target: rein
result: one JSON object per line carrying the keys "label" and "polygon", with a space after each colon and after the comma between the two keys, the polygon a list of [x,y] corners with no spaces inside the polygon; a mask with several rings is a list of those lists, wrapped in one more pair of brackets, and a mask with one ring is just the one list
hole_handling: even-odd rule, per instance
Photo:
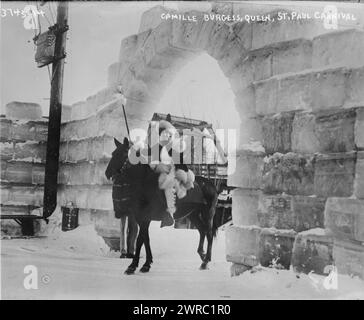
{"label": "rein", "polygon": [[173,217],[175,221],[181,220],[187,217],[193,213],[194,209],[191,209],[189,212],[181,217],[176,218],[174,217]]}

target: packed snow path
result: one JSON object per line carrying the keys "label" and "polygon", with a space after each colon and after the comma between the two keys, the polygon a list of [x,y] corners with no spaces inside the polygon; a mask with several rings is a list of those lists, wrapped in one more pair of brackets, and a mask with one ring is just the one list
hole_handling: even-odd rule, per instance
{"label": "packed snow path", "polygon": [[[248,271],[239,277],[230,277],[230,264],[225,261],[224,231],[220,231],[213,250],[213,260],[208,271],[199,270],[200,261],[196,251],[199,233],[195,230],[178,230],[171,228],[160,229],[158,223],[151,223],[151,242],[154,258],[154,263],[149,273],[145,274],[138,272],[134,275],[124,275],[124,272],[131,260],[120,260],[117,253],[110,253],[101,238],[97,236],[92,225],[79,227],[75,230],[67,232],[58,231],[47,237],[26,239],[2,239],[1,244],[1,278],[2,299],[206,299],[351,299],[364,298],[364,282],[347,276],[339,276],[338,290],[326,290],[322,284],[323,277],[317,276],[318,282],[313,281],[306,275],[297,276],[291,271],[259,268],[252,273]],[[23,283],[25,276],[23,268],[28,265],[35,265],[38,270],[38,290],[25,290]],[[143,254],[140,266],[145,262]]]}

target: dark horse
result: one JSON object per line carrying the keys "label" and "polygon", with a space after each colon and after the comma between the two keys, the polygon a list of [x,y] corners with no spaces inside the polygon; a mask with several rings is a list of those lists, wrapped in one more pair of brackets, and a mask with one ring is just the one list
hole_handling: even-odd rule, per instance
{"label": "dark horse", "polygon": [[[124,273],[129,274],[133,274],[139,265],[140,253],[143,243],[146,251],[146,261],[140,270],[142,272],[148,272],[153,261],[149,236],[149,226],[151,221],[161,221],[166,208],[166,200],[163,190],[159,190],[158,179],[158,175],[151,169],[149,165],[140,163],[131,165],[128,159],[129,141],[125,138],[123,144],[114,139],[116,147],[113,153],[105,173],[107,178],[110,179],[117,175],[122,175],[122,180],[127,184],[130,189],[130,207],[129,214],[134,216],[139,226],[139,233],[137,238],[135,255],[132,262]],[[200,269],[207,269],[211,258],[213,238],[216,234],[218,226],[214,222],[215,210],[218,197],[218,193],[214,184],[209,180],[205,178],[196,176],[194,187],[188,191],[186,196],[182,199],[176,199],[176,209],[175,218],[189,216],[190,219],[197,228],[200,234],[200,239],[197,251],[202,261]],[[207,250],[205,254],[204,247],[205,236],[207,239]]]}

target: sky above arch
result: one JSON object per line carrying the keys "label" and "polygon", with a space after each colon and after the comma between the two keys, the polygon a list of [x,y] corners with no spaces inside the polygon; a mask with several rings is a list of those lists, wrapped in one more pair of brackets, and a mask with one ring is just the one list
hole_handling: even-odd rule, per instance
{"label": "sky above arch", "polygon": [[[125,37],[138,32],[139,24],[142,13],[152,5],[148,4],[138,5],[134,3],[110,2],[96,3],[75,2],[70,4],[69,11],[69,29],[66,47],[67,56],[65,68],[63,98],[64,104],[71,104],[84,99],[106,86],[108,66],[118,59],[121,40]],[[34,60],[35,48],[33,42],[34,30],[26,30],[23,25],[23,18],[9,15],[1,19],[1,100],[2,114],[5,104],[13,100],[35,102],[41,105],[44,113],[47,113],[49,103],[50,83],[47,67],[38,68]],[[42,32],[46,30],[52,22],[52,16],[49,8],[46,4],[42,9],[46,12],[46,17],[40,17]],[[27,2],[2,2],[2,8],[23,9]],[[55,3],[51,7],[55,14]],[[29,4],[35,4],[31,0]]]}
{"label": "sky above arch", "polygon": [[[138,33],[142,13],[157,4],[150,2],[72,2],[69,8],[69,30],[66,48],[67,54],[64,78],[63,103],[68,105],[83,100],[107,86],[107,67],[118,60],[121,40],[126,37]],[[202,54],[187,63],[177,75],[165,92],[156,110],[160,112],[168,112],[175,115],[202,119],[213,124],[215,128],[237,128],[239,124],[239,117],[234,107],[233,95],[229,83],[215,60],[206,54]],[[23,18],[9,15],[1,19],[1,114],[5,113],[5,106],[8,102],[15,101],[34,102],[42,105],[43,115],[48,115],[50,87],[50,77],[47,67],[38,68],[34,60],[35,48],[33,42],[34,30],[28,30],[23,27]],[[41,31],[44,32],[55,19],[56,4],[47,4],[41,8],[46,12],[46,17],[40,17]],[[2,8],[23,9],[26,4],[36,4],[31,2],[7,2],[2,4]],[[176,4],[168,3],[168,7],[177,9]]]}

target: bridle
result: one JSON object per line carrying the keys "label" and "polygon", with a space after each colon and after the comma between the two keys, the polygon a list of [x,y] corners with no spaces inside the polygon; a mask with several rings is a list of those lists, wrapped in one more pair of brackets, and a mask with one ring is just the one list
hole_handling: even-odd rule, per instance
{"label": "bridle", "polygon": [[122,175],[125,171],[126,170],[131,167],[131,164],[127,155],[126,159],[123,164],[121,168],[114,174],[113,173],[112,179],[113,183],[115,180],[115,176],[118,175]]}

